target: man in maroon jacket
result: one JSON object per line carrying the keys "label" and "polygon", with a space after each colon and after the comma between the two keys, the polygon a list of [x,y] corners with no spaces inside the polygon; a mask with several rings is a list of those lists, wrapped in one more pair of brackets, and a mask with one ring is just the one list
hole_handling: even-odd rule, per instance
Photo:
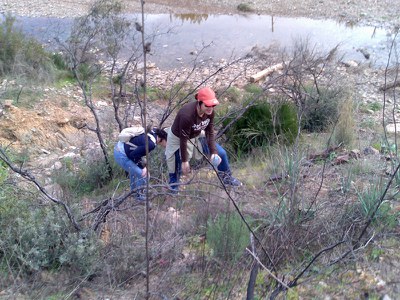
{"label": "man in maroon jacket", "polygon": [[[202,156],[193,145],[196,145],[204,154],[209,156],[211,161],[218,167],[219,174],[224,184],[228,185],[239,186],[243,184],[231,175],[227,153],[219,144],[215,142],[214,125],[214,107],[220,103],[216,98],[214,91],[208,87],[204,87],[199,90],[195,97],[197,101],[191,102],[186,104],[179,110],[173,123],[168,133],[168,137],[166,149],[166,155],[169,173],[169,182],[172,189],[177,190],[181,173],[186,174],[190,173],[190,166],[189,162],[191,158],[200,159]],[[205,137],[200,134],[205,132]]]}

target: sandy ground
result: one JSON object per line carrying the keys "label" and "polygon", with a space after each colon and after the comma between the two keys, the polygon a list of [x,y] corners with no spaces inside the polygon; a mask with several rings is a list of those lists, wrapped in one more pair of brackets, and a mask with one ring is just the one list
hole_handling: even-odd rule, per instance
{"label": "sandy ground", "polygon": [[[400,12],[400,0],[350,0],[346,1],[330,0],[254,0],[250,1],[236,0],[205,0],[201,1],[191,0],[147,0],[144,7],[146,13],[172,13],[176,14],[185,13],[199,13],[216,14],[239,13],[237,9],[239,4],[246,4],[253,9],[255,13],[279,16],[308,17],[317,19],[324,18],[332,19],[352,25],[357,24],[378,26],[389,28],[400,24],[399,18]],[[0,0],[0,12],[23,16],[32,16],[73,17],[84,14],[88,9],[93,1],[88,0]],[[139,12],[141,8],[140,0],[132,1],[122,0],[126,6],[127,12]]]}

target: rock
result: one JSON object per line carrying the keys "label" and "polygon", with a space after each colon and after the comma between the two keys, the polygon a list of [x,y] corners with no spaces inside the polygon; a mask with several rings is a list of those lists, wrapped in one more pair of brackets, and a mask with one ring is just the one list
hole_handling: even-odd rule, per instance
{"label": "rock", "polygon": [[366,59],[368,60],[370,58],[370,54],[366,49],[362,49],[360,48],[356,50],[359,51],[365,58]]}
{"label": "rock", "polygon": [[378,155],[380,154],[379,150],[378,150],[371,146],[367,147],[363,150],[364,155]]}
{"label": "rock", "polygon": [[343,64],[344,66],[349,68],[351,67],[353,68],[358,67],[358,63],[352,60],[345,62],[343,62]]}
{"label": "rock", "polygon": [[385,288],[386,284],[386,282],[381,279],[379,279],[376,286],[379,291],[381,291]]}
{"label": "rock", "polygon": [[386,132],[389,133],[395,133],[400,132],[400,123],[391,123],[393,124],[388,124],[386,127]]}
{"label": "rock", "polygon": [[12,103],[13,105],[13,100],[11,100],[7,99],[9,100],[4,100],[4,108],[8,109],[12,107],[13,106]]}
{"label": "rock", "polygon": [[58,199],[62,199],[63,195],[63,191],[60,185],[56,183],[55,183],[45,186],[45,190],[53,197]]}
{"label": "rock", "polygon": [[354,149],[350,151],[349,156],[354,159],[359,159],[361,157],[361,153],[359,149]]}
{"label": "rock", "polygon": [[375,112],[374,111],[370,109],[367,109],[363,112],[370,115],[373,115]]}
{"label": "rock", "polygon": [[98,101],[96,104],[97,107],[106,106],[108,106],[107,102],[103,101]]}
{"label": "rock", "polygon": [[349,155],[345,154],[345,155],[338,156],[335,160],[333,164],[336,165],[348,163],[350,159]]}
{"label": "rock", "polygon": [[323,281],[319,281],[318,284],[323,287],[328,287],[327,283]]}
{"label": "rock", "polygon": [[63,166],[61,162],[60,161],[56,161],[52,167],[52,169],[56,170],[60,170],[62,167]]}
{"label": "rock", "polygon": [[45,149],[41,149],[40,151],[45,154],[50,154],[51,152]]}
{"label": "rock", "polygon": [[67,118],[63,118],[61,119],[60,119],[56,121],[57,125],[61,127],[66,125],[68,124],[70,120]]}
{"label": "rock", "polygon": [[81,156],[85,161],[92,162],[94,163],[102,160],[103,156],[103,155],[102,151],[100,147],[94,147],[90,148],[81,150]]}
{"label": "rock", "polygon": [[80,155],[70,152],[67,153],[60,157],[60,159],[71,158],[76,158],[80,156]]}

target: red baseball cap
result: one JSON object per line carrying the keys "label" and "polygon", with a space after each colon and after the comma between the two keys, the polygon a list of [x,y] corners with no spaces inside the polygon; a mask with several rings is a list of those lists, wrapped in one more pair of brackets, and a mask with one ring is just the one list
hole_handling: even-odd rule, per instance
{"label": "red baseball cap", "polygon": [[206,106],[214,106],[219,104],[219,102],[216,98],[215,92],[210,88],[209,87],[205,87],[200,89],[199,89],[197,95],[196,93],[195,97],[198,101],[202,101]]}

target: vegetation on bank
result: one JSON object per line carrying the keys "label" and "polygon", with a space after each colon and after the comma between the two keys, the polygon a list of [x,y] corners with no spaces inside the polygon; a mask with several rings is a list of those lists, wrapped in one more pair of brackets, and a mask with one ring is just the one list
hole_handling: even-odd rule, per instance
{"label": "vegetation on bank", "polygon": [[[304,42],[296,45],[292,53],[282,52],[285,69],[261,84],[250,84],[241,90],[231,87],[229,82],[218,90],[218,97],[228,100],[217,109],[219,139],[229,151],[235,171],[245,184],[244,188],[232,189],[222,186],[209,165],[200,165],[178,195],[169,195],[166,190],[166,172],[162,150],[158,149],[150,158],[151,177],[148,196],[153,204],[152,213],[133,205],[128,193],[125,174],[115,166],[112,156],[112,132],[124,127],[138,115],[134,110],[139,104],[144,111],[152,96],[166,104],[159,121],[161,127],[175,110],[189,100],[196,87],[191,81],[177,82],[167,91],[154,87],[148,87],[137,66],[146,54],[146,46],[139,43],[135,49],[137,56],[133,56],[120,68],[116,68],[121,49],[118,42],[133,33],[142,34],[140,23],[130,24],[122,18],[122,7],[111,1],[102,0],[95,4],[87,17],[78,20],[69,40],[63,45],[61,54],[51,55],[37,44],[13,29],[13,18],[9,17],[3,22],[0,43],[7,45],[1,54],[1,78],[15,78],[24,82],[45,80],[54,85],[57,70],[81,89],[84,104],[93,112],[94,123],[91,129],[99,140],[101,156],[89,161],[76,161],[64,157],[61,168],[52,174],[52,183],[62,187],[58,199],[39,190],[45,184],[29,176],[32,171],[25,168],[26,157],[2,145],[0,155],[0,226],[4,229],[0,233],[0,288],[6,292],[40,298],[61,298],[80,297],[84,287],[107,286],[111,290],[132,290],[132,297],[145,296],[146,267],[150,270],[148,278],[161,278],[151,290],[153,297],[204,299],[240,299],[246,294],[255,300],[284,293],[290,298],[318,297],[317,293],[351,298],[361,290],[373,297],[381,296],[375,282],[363,280],[353,287],[348,286],[357,274],[344,274],[339,265],[350,266],[389,257],[391,237],[398,228],[398,164],[397,142],[386,138],[386,144],[396,146],[380,149],[386,160],[360,159],[360,154],[352,153],[355,137],[355,95],[350,85],[341,80],[333,62]],[[115,115],[106,122],[100,119],[93,100],[97,94],[109,96]],[[108,57],[113,64],[107,71],[98,63],[99,52]],[[319,284],[335,277],[344,288],[332,291],[331,284]],[[308,281],[318,286],[314,289],[303,290]],[[151,219],[151,228],[146,227],[146,215]],[[39,49],[32,59],[32,49]],[[41,72],[29,72],[38,67]]]}
{"label": "vegetation on bank", "polygon": [[6,15],[0,26],[0,74],[1,78],[9,78],[17,80],[21,83],[26,82],[33,82],[52,83],[57,77],[57,70],[67,70],[65,63],[61,59],[59,54],[48,53],[41,44],[34,39],[26,36],[16,25],[16,19],[10,15]]}

